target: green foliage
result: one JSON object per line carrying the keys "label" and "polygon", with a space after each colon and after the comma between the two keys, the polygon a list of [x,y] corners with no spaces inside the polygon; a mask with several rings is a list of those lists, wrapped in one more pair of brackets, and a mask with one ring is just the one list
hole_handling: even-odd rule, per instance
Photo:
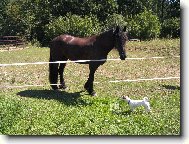
{"label": "green foliage", "polygon": [[49,40],[61,34],[69,34],[77,36],[88,36],[90,35],[99,33],[101,30],[100,24],[97,18],[94,16],[88,17],[90,16],[86,16],[82,18],[81,16],[68,14],[64,17],[61,16],[56,19],[47,25],[46,24],[45,31],[45,35],[47,39],[48,40]]}
{"label": "green foliage", "polygon": [[25,8],[25,3],[22,1],[15,1],[7,4],[4,12],[4,15],[1,17],[4,18],[1,22],[2,28],[1,26],[1,30],[0,28],[1,35],[18,35],[26,37],[29,37],[31,34],[31,30],[34,25],[33,25],[35,17],[33,13]]}
{"label": "green foliage", "polygon": [[27,27],[30,31],[28,37],[30,41],[39,41],[40,43],[44,43],[44,26],[49,23],[52,19],[53,17],[51,13],[52,5],[51,6],[49,0],[26,0],[28,1],[24,1],[24,3],[22,7],[22,12],[23,10],[26,16],[23,19],[26,17],[29,21],[27,22],[29,22],[27,26],[29,27]]}
{"label": "green foliage", "polygon": [[117,2],[114,0],[84,0],[80,1],[76,0],[69,0],[60,2],[59,0],[55,0],[50,2],[53,7],[54,7],[52,10],[52,14],[57,17],[60,16],[64,16],[68,13],[70,13],[83,16],[86,15],[90,16],[92,14],[97,16],[100,21],[104,21],[109,14],[112,14],[117,12],[118,6]]}
{"label": "green foliage", "polygon": [[160,24],[159,20],[157,16],[152,14],[153,13],[149,11],[145,11],[137,15],[130,19],[128,19],[128,23],[130,31],[131,32],[129,32],[132,37],[136,37],[144,39],[157,38],[159,36],[160,32]]}
{"label": "green foliage", "polygon": [[9,2],[8,0],[1,0],[0,3],[0,32],[1,34],[4,30],[5,19],[4,19],[6,15],[6,7]]}
{"label": "green foliage", "polygon": [[170,38],[174,38],[179,37],[180,33],[180,18],[172,18],[170,19],[164,20],[163,24],[162,22],[161,33],[161,37]]}
{"label": "green foliage", "polygon": [[[69,29],[68,32],[83,36],[84,35],[89,35],[93,33],[91,28],[81,28],[83,25],[83,23],[87,23],[87,27],[93,20],[93,28],[95,24],[98,29],[94,32],[98,32],[102,29],[111,27],[118,24],[122,26],[126,24],[130,27],[130,35],[135,38],[136,37],[140,37],[143,39],[148,39],[155,38],[159,36],[159,28],[161,31],[161,37],[180,37],[180,31],[179,24],[178,20],[180,15],[180,1],[170,0],[156,1],[158,0],[138,0],[134,1],[130,0],[121,0],[117,1],[113,0],[67,0],[63,1],[57,0],[14,0],[1,0],[0,5],[0,35],[20,35],[26,37],[29,41],[36,40],[42,43],[46,43],[48,38],[44,37],[47,32],[46,26],[51,24],[60,17],[67,17],[73,15],[72,17],[78,16],[78,20],[72,20],[78,22],[82,21],[82,23],[76,25],[82,30],[86,30],[83,32],[78,32],[78,28],[75,28],[76,32],[74,32]],[[89,19],[89,23],[86,22],[88,18]],[[66,30],[68,27],[66,25]]]}
{"label": "green foliage", "polygon": [[133,0],[135,1],[131,0],[118,0],[117,2],[119,6],[119,13],[124,14],[122,15],[127,15],[128,17],[132,17],[138,14],[143,12],[145,10],[149,11],[152,10],[153,6],[154,5],[156,4],[156,0]]}
{"label": "green foliage", "polygon": [[4,35],[10,34],[11,35],[16,35],[17,33],[20,34],[18,33],[23,33],[24,29],[24,25],[22,20],[21,19],[21,13],[19,4],[13,3],[8,3],[6,6],[5,13],[4,17],[5,16],[7,17],[3,22],[2,24],[3,26],[1,33]]}
{"label": "green foliage", "polygon": [[127,22],[126,22],[124,17],[122,15],[118,14],[112,14],[114,15],[109,15],[106,20],[105,23],[105,28],[108,29],[114,27],[116,27],[118,25],[124,27],[122,26],[127,26]]}
{"label": "green foliage", "polygon": [[100,7],[98,13],[96,14],[99,20],[101,21],[105,21],[108,16],[109,15],[113,15],[111,14],[117,13],[118,5],[116,1],[114,0],[98,0],[98,1],[96,0],[99,7]]}

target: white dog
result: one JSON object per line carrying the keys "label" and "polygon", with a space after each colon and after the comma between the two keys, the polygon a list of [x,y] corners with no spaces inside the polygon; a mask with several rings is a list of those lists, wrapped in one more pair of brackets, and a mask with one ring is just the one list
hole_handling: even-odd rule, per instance
{"label": "white dog", "polygon": [[150,110],[150,105],[149,101],[147,97],[144,97],[143,100],[133,100],[131,99],[127,96],[123,96],[122,99],[126,101],[127,101],[127,102],[129,105],[131,109],[131,111],[135,110],[133,109],[139,106],[144,106],[147,112],[150,112],[151,108]]}

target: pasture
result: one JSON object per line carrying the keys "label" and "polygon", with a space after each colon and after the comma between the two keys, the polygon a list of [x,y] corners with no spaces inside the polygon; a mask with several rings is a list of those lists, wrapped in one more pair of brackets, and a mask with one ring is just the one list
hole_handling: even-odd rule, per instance
{"label": "pasture", "polygon": [[[68,63],[65,69],[65,81],[68,87],[67,91],[51,91],[48,79],[48,64],[38,65],[14,66],[0,67],[0,134],[11,135],[181,135],[181,114],[180,79],[132,82],[125,82],[111,83],[108,81],[117,80],[162,77],[173,77],[180,76],[180,58],[172,57],[180,55],[180,39],[174,39],[172,40],[157,40],[138,42],[129,42],[126,46],[128,58],[135,58],[161,56],[166,57],[162,59],[138,60],[112,61],[108,61],[96,71],[94,87],[97,93],[97,97],[92,97],[84,90],[83,86],[88,77],[88,65],[82,65],[74,63]],[[38,62],[49,60],[49,48],[40,48],[33,47],[17,51],[8,51],[0,52],[0,63]],[[149,97],[152,113],[145,113],[144,108],[137,108],[134,112],[130,112],[128,104],[120,99],[124,94],[134,99],[141,99],[145,96]],[[108,58],[118,58],[119,56],[117,51],[114,50],[109,53]],[[24,85],[45,85],[38,87],[37,86],[27,87],[12,88],[8,86],[22,86]]]}

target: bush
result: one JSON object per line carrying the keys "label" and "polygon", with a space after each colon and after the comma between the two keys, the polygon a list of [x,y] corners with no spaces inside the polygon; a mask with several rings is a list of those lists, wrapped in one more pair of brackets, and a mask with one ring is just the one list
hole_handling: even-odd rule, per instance
{"label": "bush", "polygon": [[24,2],[22,1],[12,1],[14,2],[7,3],[7,4],[4,9],[3,14],[0,14],[0,34],[3,35],[18,35],[26,38],[30,36],[32,27],[34,22],[33,22],[35,18],[33,14],[27,11],[25,12],[23,12],[23,8],[25,11]]}
{"label": "bush", "polygon": [[90,35],[99,33],[101,30],[100,24],[97,18],[94,16],[88,17],[90,16],[85,16],[83,19],[81,16],[68,14],[64,17],[61,16],[56,19],[50,23],[45,26],[45,32],[46,40],[48,41],[53,38],[61,34],[68,34],[76,36],[84,37],[85,36],[90,36]]}
{"label": "bush", "polygon": [[145,11],[137,15],[132,18],[128,19],[129,33],[131,37],[133,37],[143,39],[148,39],[157,38],[159,36],[160,32],[160,24],[159,20],[157,16],[152,14],[152,12],[148,11],[145,10]]}
{"label": "bush", "polygon": [[162,23],[161,32],[161,37],[170,38],[175,38],[180,36],[180,18],[171,18],[166,20]]}
{"label": "bush", "polygon": [[106,20],[105,23],[105,29],[109,29],[113,27],[116,27],[118,25],[122,27],[127,26],[127,22],[126,22],[124,17],[122,15],[116,14],[112,14],[114,15],[109,15]]}
{"label": "bush", "polygon": [[133,19],[128,19],[128,23],[129,35],[128,34],[129,39],[134,38],[140,38],[140,30],[139,32],[140,27],[141,26],[137,23],[138,22]]}

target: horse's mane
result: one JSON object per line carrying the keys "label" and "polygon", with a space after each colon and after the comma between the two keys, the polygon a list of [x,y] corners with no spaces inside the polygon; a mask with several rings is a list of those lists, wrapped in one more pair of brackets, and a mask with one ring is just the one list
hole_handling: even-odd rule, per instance
{"label": "horse's mane", "polygon": [[111,29],[109,29],[103,32],[98,35],[97,36],[97,37],[102,38],[107,38],[111,36],[112,34],[113,36],[113,28]]}

